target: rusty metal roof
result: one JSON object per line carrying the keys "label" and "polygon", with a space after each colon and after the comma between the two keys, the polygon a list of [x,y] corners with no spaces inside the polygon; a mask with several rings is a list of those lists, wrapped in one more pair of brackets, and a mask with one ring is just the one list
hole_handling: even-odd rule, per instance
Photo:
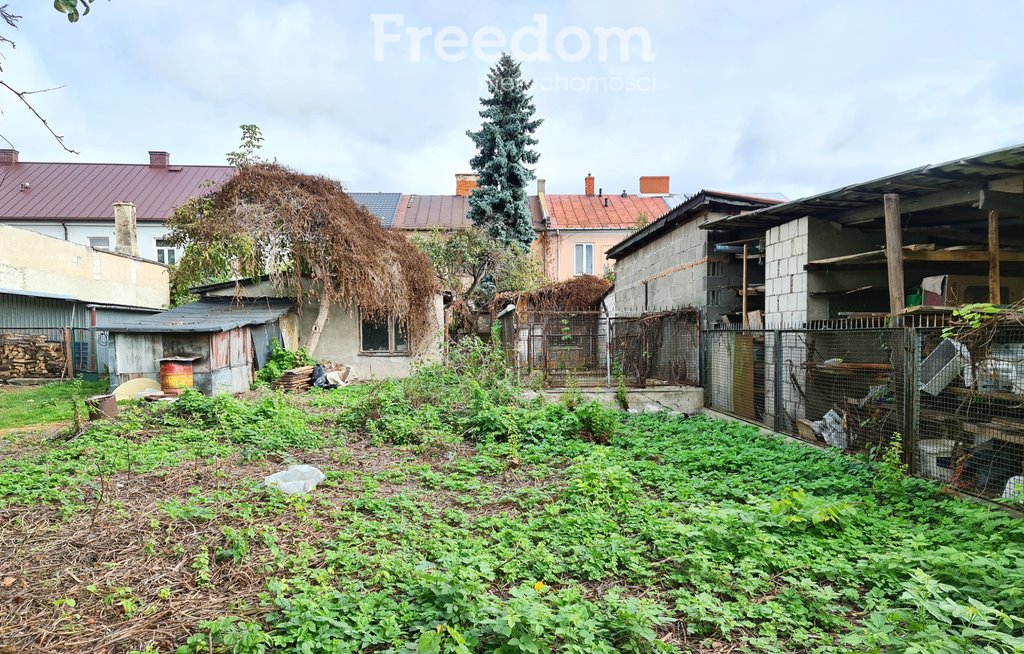
{"label": "rusty metal roof", "polygon": [[266,298],[236,299],[232,298],[218,299],[206,298],[200,301],[181,306],[170,310],[111,326],[97,326],[101,330],[116,332],[143,333],[172,333],[176,332],[215,333],[226,331],[244,326],[265,324],[275,321],[292,310],[294,303],[289,300]]}
{"label": "rusty metal roof", "polygon": [[622,196],[618,195],[549,195],[546,198],[550,220],[550,229],[632,229],[637,226],[638,218],[643,214],[649,222],[659,219],[670,207],[662,197],[648,197],[633,195]]}
{"label": "rusty metal roof", "polygon": [[22,163],[0,166],[0,220],[113,221],[112,203],[119,201],[135,203],[137,210],[137,220],[141,222],[163,222],[172,216],[173,209],[192,197],[208,193],[212,185],[223,183],[235,173],[232,166],[173,165],[166,167],[153,167],[146,164]]}
{"label": "rusty metal roof", "polygon": [[767,228],[806,216],[821,218],[843,224],[854,225],[874,222],[883,218],[883,195],[889,193],[900,194],[903,214],[944,206],[970,205],[978,201],[979,195],[993,180],[1024,175],[1024,144],[937,164],[927,165],[868,181],[841,187],[827,192],[782,203],[745,214],[721,218],[701,224],[703,229]]}
{"label": "rusty metal roof", "polygon": [[[435,228],[446,229],[456,229],[473,226],[468,217],[469,206],[468,197],[451,195],[403,195],[398,207],[392,226],[399,229],[416,230],[427,230]],[[540,226],[541,213],[538,196],[528,196],[528,203],[535,228]]]}

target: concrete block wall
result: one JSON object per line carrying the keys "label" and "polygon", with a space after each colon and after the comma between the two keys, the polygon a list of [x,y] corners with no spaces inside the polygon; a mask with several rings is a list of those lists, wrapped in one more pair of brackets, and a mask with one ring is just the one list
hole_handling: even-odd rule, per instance
{"label": "concrete block wall", "polygon": [[[704,306],[707,298],[706,276],[708,239],[708,233],[698,228],[697,221],[691,221],[619,260],[616,265],[615,301],[617,312],[624,314],[634,314],[642,311]],[[645,307],[645,281],[647,285],[647,303]]]}
{"label": "concrete block wall", "polygon": [[770,328],[800,324],[807,320],[808,298],[808,273],[804,268],[808,261],[808,237],[809,219],[805,217],[773,228],[766,232],[765,285],[765,325]]}

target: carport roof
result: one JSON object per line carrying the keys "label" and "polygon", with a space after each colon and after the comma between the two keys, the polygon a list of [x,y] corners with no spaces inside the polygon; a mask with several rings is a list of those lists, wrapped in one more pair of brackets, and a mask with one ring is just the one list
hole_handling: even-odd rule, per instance
{"label": "carport roof", "polygon": [[889,193],[900,194],[902,213],[960,206],[983,208],[985,192],[991,182],[1003,178],[1024,175],[1024,143],[977,155],[952,160],[944,163],[927,165],[868,181],[842,187],[823,193],[785,202],[744,214],[719,218],[702,224],[703,229],[769,228],[805,216],[816,217],[847,225],[869,223],[884,217],[883,196]]}

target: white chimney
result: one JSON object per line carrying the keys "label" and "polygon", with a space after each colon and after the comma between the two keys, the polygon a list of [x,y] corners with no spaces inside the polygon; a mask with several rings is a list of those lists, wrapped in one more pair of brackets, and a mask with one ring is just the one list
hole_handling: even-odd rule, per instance
{"label": "white chimney", "polygon": [[115,202],[113,205],[114,209],[115,231],[115,249],[117,253],[139,257],[136,217],[136,206],[129,202]]}

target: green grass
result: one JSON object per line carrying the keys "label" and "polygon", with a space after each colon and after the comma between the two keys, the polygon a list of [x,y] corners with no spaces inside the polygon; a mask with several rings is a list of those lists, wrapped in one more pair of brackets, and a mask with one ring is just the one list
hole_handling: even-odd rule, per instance
{"label": "green grass", "polygon": [[73,416],[73,402],[94,395],[106,393],[109,387],[106,381],[86,382],[79,380],[72,380],[47,384],[43,386],[25,388],[9,386],[0,389],[0,429],[72,420]]}
{"label": "green grass", "polygon": [[[67,444],[47,443],[0,462],[0,524],[17,524],[17,541],[0,544],[15,553],[9,569],[27,570],[31,621],[13,622],[6,634],[12,644],[98,649],[109,632],[138,634],[130,646],[149,652],[262,654],[266,652],[477,654],[660,652],[844,652],[950,654],[1024,652],[1024,523],[996,510],[948,497],[930,483],[901,476],[896,456],[876,463],[763,435],[748,425],[700,418],[621,414],[573,397],[559,404],[520,400],[511,380],[481,376],[489,364],[480,361],[460,372],[430,366],[409,380],[292,397],[272,393],[246,400],[187,393],[171,407],[141,406]],[[262,487],[261,478],[291,461],[316,462],[328,479],[308,496],[288,497]],[[73,580],[53,569],[45,576],[38,561],[62,561],[66,541],[85,548],[102,543],[95,560],[78,551]]]}

